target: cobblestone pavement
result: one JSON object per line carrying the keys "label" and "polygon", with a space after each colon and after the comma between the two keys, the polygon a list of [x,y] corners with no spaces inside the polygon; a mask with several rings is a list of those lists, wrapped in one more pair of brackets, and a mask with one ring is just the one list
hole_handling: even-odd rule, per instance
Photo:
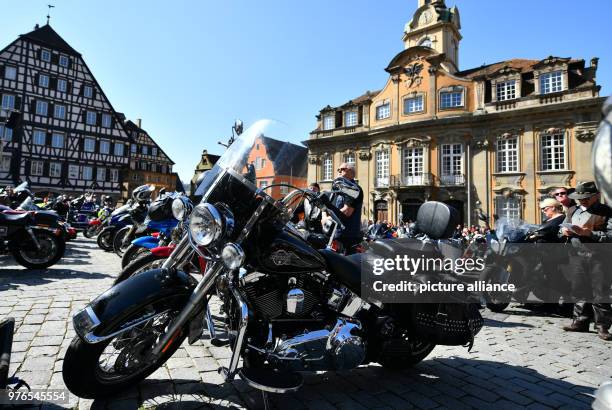
{"label": "cobblestone pavement", "polygon": [[[560,329],[567,319],[513,307],[504,314],[485,312],[486,326],[478,336],[471,352],[462,347],[437,347],[427,359],[413,368],[398,372],[388,371],[377,365],[364,366],[352,371],[306,375],[304,387],[296,394],[272,395],[271,400],[274,408],[354,409],[375,408],[421,409],[506,408],[544,409],[549,408],[589,408],[592,400],[588,395],[612,375],[612,344],[601,341],[593,334],[566,334]],[[7,257],[0,257],[0,317],[13,316],[17,322],[11,370],[36,388],[63,388],[61,372],[63,356],[74,334],[70,318],[92,298],[108,288],[119,271],[120,262],[118,257],[97,248],[95,241],[80,238],[69,244],[66,256],[59,265],[44,271],[26,271]],[[206,408],[211,407],[262,408],[261,395],[238,379],[232,384],[225,384],[216,369],[229,363],[229,348],[215,348],[203,341],[191,346],[185,343],[167,363],[144,382],[119,396],[95,401],[72,397],[68,408],[90,409],[177,408]],[[42,408],[52,409],[60,407],[48,404]]]}

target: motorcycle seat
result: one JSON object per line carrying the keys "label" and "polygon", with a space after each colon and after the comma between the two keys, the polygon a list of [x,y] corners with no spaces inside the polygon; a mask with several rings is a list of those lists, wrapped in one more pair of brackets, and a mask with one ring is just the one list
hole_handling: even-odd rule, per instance
{"label": "motorcycle seat", "polygon": [[0,224],[9,225],[28,225],[31,221],[30,214],[25,212],[23,213],[0,213]]}
{"label": "motorcycle seat", "polygon": [[329,250],[324,249],[317,251],[324,257],[329,272],[333,274],[339,282],[343,283],[345,286],[358,295],[361,293],[361,259],[362,255],[358,253],[349,256],[345,256]]}

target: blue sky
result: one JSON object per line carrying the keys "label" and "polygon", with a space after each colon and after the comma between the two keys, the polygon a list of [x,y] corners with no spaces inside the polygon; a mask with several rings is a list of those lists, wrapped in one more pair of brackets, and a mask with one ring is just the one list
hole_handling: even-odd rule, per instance
{"label": "blue sky", "polygon": [[[304,141],[315,126],[315,116],[324,105],[339,105],[367,91],[382,88],[388,76],[383,67],[403,48],[401,37],[405,23],[410,20],[417,7],[417,0],[288,1],[272,0],[185,1],[137,0],[126,1],[34,0],[24,1],[0,0],[3,17],[0,44],[4,46],[39,23],[45,24],[48,4],[53,3],[51,24],[60,35],[82,54],[116,110],[123,112],[131,119],[142,118],[144,127],[176,163],[175,169],[185,181],[189,180],[203,148],[217,154],[223,151],[217,140],[227,138],[235,118],[241,118],[247,125],[260,118],[274,118],[289,124],[287,139],[295,142]],[[463,37],[459,47],[460,70],[513,58],[541,59],[549,55],[578,58],[600,57],[597,81],[602,86],[601,95],[610,95],[612,84],[612,23],[607,15],[610,3],[606,0],[579,2],[568,0],[503,1],[499,0],[447,0],[447,6],[457,5],[460,11]]]}

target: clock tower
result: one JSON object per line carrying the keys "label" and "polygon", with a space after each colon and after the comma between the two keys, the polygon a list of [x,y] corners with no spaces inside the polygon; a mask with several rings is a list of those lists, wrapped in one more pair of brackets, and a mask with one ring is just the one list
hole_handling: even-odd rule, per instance
{"label": "clock tower", "polygon": [[441,54],[445,54],[444,64],[449,72],[453,73],[459,70],[459,60],[458,51],[459,43],[462,38],[460,31],[460,21],[459,12],[456,6],[451,8],[447,7],[444,0],[418,0],[418,7],[414,14],[412,19],[405,26],[404,33],[402,38],[405,49],[417,46],[428,47]]}

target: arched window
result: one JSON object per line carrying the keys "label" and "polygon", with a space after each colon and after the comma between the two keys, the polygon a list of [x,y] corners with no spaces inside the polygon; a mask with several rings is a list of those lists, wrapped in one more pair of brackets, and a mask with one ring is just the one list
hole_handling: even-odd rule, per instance
{"label": "arched window", "polygon": [[426,37],[419,41],[418,46],[420,46],[432,48],[432,42],[430,38],[428,37]]}

